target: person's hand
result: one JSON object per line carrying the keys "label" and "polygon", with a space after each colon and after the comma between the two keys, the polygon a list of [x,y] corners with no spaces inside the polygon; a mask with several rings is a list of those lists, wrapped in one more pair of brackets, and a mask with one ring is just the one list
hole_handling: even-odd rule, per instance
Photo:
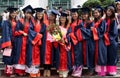
{"label": "person's hand", "polygon": [[95,27],[91,27],[91,31],[93,28]]}
{"label": "person's hand", "polygon": [[24,36],[27,36],[27,33],[23,33]]}
{"label": "person's hand", "polygon": [[41,35],[40,33],[40,40],[43,36],[42,33]]}
{"label": "person's hand", "polygon": [[8,48],[12,48],[12,46],[8,46]]}

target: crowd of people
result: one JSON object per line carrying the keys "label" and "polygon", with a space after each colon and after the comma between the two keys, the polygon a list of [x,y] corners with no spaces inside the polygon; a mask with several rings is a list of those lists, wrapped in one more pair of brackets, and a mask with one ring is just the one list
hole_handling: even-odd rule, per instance
{"label": "crowd of people", "polygon": [[[61,6],[59,9],[60,10],[52,9],[50,11],[45,9],[41,7],[35,8],[33,8],[29,5],[22,9],[23,15],[19,14],[18,9],[18,8],[9,7],[7,10],[6,14],[2,19],[2,21],[0,27],[2,30],[1,44],[0,47],[2,51],[3,49],[3,61],[5,65],[5,72],[6,76],[10,76],[14,74],[18,75],[19,76],[23,76],[27,74],[32,78],[41,76],[41,72],[40,67],[41,65],[44,69],[43,77],[50,77],[51,75],[51,67],[55,67],[57,71],[56,71],[59,75],[59,77],[67,78],[68,77],[68,73],[72,71],[72,76],[77,77],[81,77],[82,73],[83,67],[88,67],[86,75],[92,76],[92,75],[96,74],[100,76],[107,76],[105,75],[113,76],[117,74],[116,63],[117,65],[118,59],[117,54],[118,44],[119,38],[118,40],[120,25],[120,0],[116,0],[114,7],[113,5],[109,5],[104,8],[103,8],[99,6],[94,7],[94,10],[90,11],[92,10],[88,7],[78,8],[73,8],[69,10],[63,11]],[[81,13],[78,13],[80,9]]]}

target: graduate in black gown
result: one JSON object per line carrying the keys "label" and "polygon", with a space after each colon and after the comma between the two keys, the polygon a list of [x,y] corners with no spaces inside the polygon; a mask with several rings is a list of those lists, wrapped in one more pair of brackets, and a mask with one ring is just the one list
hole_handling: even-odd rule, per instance
{"label": "graduate in black gown", "polygon": [[[51,30],[52,26],[54,26],[56,23],[56,18],[58,14],[59,16],[59,12],[55,9],[52,9],[50,14],[48,18],[48,24],[44,23],[47,25],[46,38],[46,42],[45,46],[46,44],[45,51],[43,54],[42,59],[43,59],[42,62],[44,65],[45,71],[44,69],[44,74],[42,74],[46,77],[50,77],[51,75],[51,70],[50,72],[51,66],[55,66],[56,68],[56,62],[58,62],[58,55],[59,53],[57,52],[60,52],[56,50],[58,50],[56,45],[53,45],[58,43],[54,42],[52,35],[50,32],[53,30]],[[46,20],[45,21],[46,23]]]}
{"label": "graduate in black gown", "polygon": [[29,5],[24,8],[23,9],[24,14],[25,16],[24,18],[20,18],[18,22],[17,23],[15,31],[15,41],[16,45],[15,43],[16,48],[15,49],[16,51],[14,57],[14,61],[15,73],[21,76],[22,76],[26,74],[26,72],[30,74],[31,76],[31,70],[29,69],[33,68],[34,71],[35,69],[34,70],[35,66],[32,66],[36,63],[32,62],[34,61],[32,60],[36,58],[32,58],[33,56],[32,57],[33,53],[33,46],[36,45],[39,40],[40,40],[41,36],[40,34],[34,31],[34,20],[32,15],[34,12],[33,8]]}
{"label": "graduate in black gown", "polygon": [[[72,8],[71,11],[71,22],[70,26],[71,30],[70,34],[71,42],[71,46],[72,44],[71,48],[72,56],[72,61],[73,69],[72,76],[75,76],[80,77],[81,71],[80,73],[83,64],[82,57],[82,46],[81,39],[78,40],[75,34],[76,30],[75,28],[79,25],[80,25],[81,21],[79,17],[78,9],[79,10],[78,8]],[[80,36],[81,38],[83,37],[81,36]]]}
{"label": "graduate in black gown", "polygon": [[104,76],[106,75],[106,71],[107,57],[107,46],[105,44],[104,35],[106,31],[106,23],[104,19],[102,19],[103,13],[103,9],[99,6],[97,6],[94,11],[94,26],[92,27],[91,28],[93,34],[93,38],[95,43],[94,46],[95,46],[94,51],[95,52],[94,55],[96,70],[96,72],[99,74],[97,75]]}
{"label": "graduate in black gown", "polygon": [[89,15],[90,17],[90,9],[87,7],[83,7],[85,8],[81,8],[82,14],[81,13],[82,17],[82,21],[78,27],[75,28],[79,30],[76,31],[76,34],[79,41],[80,37],[80,33],[82,36],[82,42],[81,40],[82,44],[82,53],[83,57],[82,62],[83,60],[83,66],[87,66],[89,70],[88,74],[91,75],[93,74],[94,68],[94,40],[93,42],[91,27],[93,27],[93,21],[91,21]]}
{"label": "graduate in black gown", "polygon": [[108,41],[105,42],[108,43],[107,50],[107,74],[112,75],[116,75],[117,73],[116,65],[117,63],[118,58],[117,57],[117,52],[118,48],[117,47],[118,45],[117,40],[116,40],[118,35],[117,24],[115,17],[115,7],[113,5],[109,5],[108,7],[107,5],[106,12],[106,21],[107,25],[106,34],[104,34],[108,37]]}
{"label": "graduate in black gown", "polygon": [[[13,56],[14,58],[15,48],[15,43],[14,38],[15,38],[14,34],[16,26],[17,20],[16,18],[17,14],[16,15],[17,8],[12,8],[11,7],[7,8],[7,9],[9,13],[9,18],[8,19],[3,21],[2,26],[2,39],[1,48],[5,50],[5,49],[9,49],[9,52],[11,48],[12,49],[12,53],[11,51],[10,56],[8,55],[3,55],[3,61],[6,66],[5,68],[5,72],[7,76],[9,76],[13,74],[13,58],[14,60]],[[7,54],[9,53],[4,53]]]}

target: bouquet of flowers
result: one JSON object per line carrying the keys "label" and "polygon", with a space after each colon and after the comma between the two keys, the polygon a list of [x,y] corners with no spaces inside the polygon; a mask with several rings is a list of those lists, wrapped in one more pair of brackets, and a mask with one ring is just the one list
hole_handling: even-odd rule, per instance
{"label": "bouquet of flowers", "polygon": [[54,24],[49,26],[48,25],[47,30],[52,36],[55,41],[61,41],[62,39],[62,34],[61,30],[57,24]]}
{"label": "bouquet of flowers", "polygon": [[47,30],[51,35],[54,41],[59,43],[64,46],[65,46],[66,50],[69,51],[70,50],[70,46],[72,45],[66,45],[67,40],[66,37],[66,32],[62,29],[56,24],[54,24],[49,26],[48,25]]}

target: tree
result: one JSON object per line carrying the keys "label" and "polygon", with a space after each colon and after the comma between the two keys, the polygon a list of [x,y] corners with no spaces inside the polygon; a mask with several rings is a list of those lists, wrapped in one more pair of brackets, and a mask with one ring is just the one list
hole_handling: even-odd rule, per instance
{"label": "tree", "polygon": [[103,0],[105,1],[101,0],[90,0],[86,1],[83,5],[83,7],[94,7],[100,5],[103,7],[108,6],[106,5],[114,4],[114,0]]}
{"label": "tree", "polygon": [[100,3],[104,4],[102,6],[104,7],[108,5],[114,4],[114,0],[106,0]]}
{"label": "tree", "polygon": [[99,0],[89,0],[85,2],[82,7],[95,7],[96,6],[101,5],[101,1]]}

